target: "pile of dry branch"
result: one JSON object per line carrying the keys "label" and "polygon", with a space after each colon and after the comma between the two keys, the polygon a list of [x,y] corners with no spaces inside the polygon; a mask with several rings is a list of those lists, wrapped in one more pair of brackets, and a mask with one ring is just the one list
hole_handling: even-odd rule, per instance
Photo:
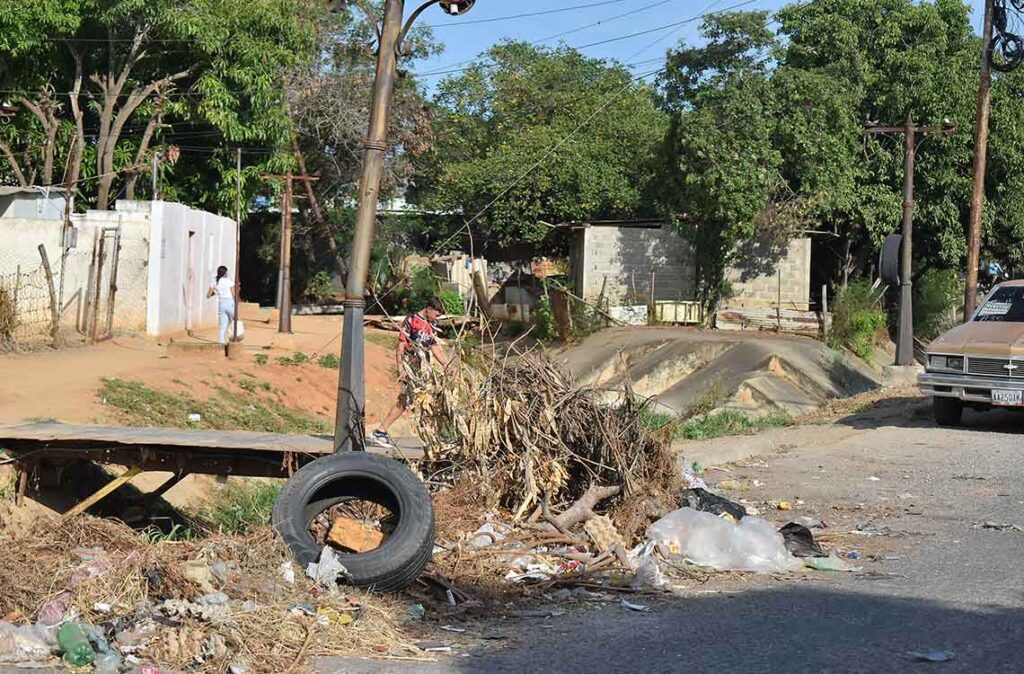
{"label": "pile of dry branch", "polygon": [[[679,480],[666,433],[650,430],[648,402],[637,400],[627,389],[619,406],[604,404],[598,391],[577,385],[564,368],[539,351],[493,355],[476,351],[473,358],[443,373],[425,369],[416,379],[418,392],[412,401],[419,431],[428,448],[428,457],[442,467],[449,466],[461,477],[470,476],[485,494],[495,495],[498,506],[510,513],[515,522],[550,509],[565,510],[588,494],[614,495],[620,513],[640,507],[645,499],[662,500]],[[631,535],[647,523],[628,517],[615,517],[624,534]],[[663,502],[656,510],[664,512]]]}

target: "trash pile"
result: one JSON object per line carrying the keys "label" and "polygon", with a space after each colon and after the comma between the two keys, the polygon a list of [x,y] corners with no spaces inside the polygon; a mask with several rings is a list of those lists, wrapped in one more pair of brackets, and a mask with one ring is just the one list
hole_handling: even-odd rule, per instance
{"label": "trash pile", "polygon": [[413,405],[419,431],[428,448],[428,458],[435,472],[474,479],[493,506],[509,512],[514,523],[536,518],[545,510],[568,509],[594,488],[617,488],[610,510],[617,525],[629,535],[643,529],[649,521],[647,503],[658,500],[661,512],[671,504],[667,495],[680,479],[670,450],[671,430],[652,431],[647,418],[650,401],[640,401],[627,390],[621,405],[613,408],[602,403],[597,391],[576,385],[566,370],[538,351],[497,356],[477,351],[471,360],[444,374],[427,369],[419,373]]}
{"label": "trash pile", "polygon": [[[52,664],[59,656],[69,666],[94,665],[96,674],[112,674],[125,671],[170,672],[297,673],[314,657],[361,654],[406,655],[419,653],[414,644],[405,642],[397,621],[404,610],[396,598],[374,597],[371,605],[366,594],[336,584],[342,569],[332,554],[325,555],[309,569],[298,569],[270,529],[244,537],[210,537],[194,542],[151,541],[121,523],[82,516],[69,521],[43,518],[33,527],[0,540],[4,550],[0,564],[0,666]],[[311,578],[319,574],[324,583]]]}

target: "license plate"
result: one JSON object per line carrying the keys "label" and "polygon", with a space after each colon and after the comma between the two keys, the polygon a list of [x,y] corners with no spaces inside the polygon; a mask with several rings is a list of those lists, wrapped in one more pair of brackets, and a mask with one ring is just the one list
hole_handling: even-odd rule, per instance
{"label": "license plate", "polygon": [[992,402],[998,404],[1019,406],[1024,404],[1024,392],[1017,390],[992,390]]}

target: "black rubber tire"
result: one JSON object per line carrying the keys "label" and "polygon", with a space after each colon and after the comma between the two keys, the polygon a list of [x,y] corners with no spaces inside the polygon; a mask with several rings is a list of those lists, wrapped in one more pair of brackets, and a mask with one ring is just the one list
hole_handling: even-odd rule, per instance
{"label": "black rubber tire", "polygon": [[933,412],[936,423],[941,426],[956,426],[960,425],[964,408],[963,402],[955,398],[935,396],[933,399]]}
{"label": "black rubber tire", "polygon": [[395,460],[362,452],[348,452],[321,458],[306,465],[286,482],[274,506],[272,514],[273,526],[303,568],[319,559],[322,550],[308,530],[311,519],[331,505],[350,499],[364,499],[382,503],[398,516],[397,526],[378,548],[369,552],[357,554],[338,552],[339,559],[351,575],[349,580],[354,586],[379,591],[397,591],[417,579],[431,558],[435,540],[435,524],[433,506],[427,489],[409,468]]}

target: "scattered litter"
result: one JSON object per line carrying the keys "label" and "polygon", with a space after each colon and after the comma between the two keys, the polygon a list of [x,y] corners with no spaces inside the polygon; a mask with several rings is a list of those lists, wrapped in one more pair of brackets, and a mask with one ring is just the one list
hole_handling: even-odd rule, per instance
{"label": "scattered litter", "polygon": [[70,621],[62,624],[57,632],[57,639],[63,661],[71,667],[82,667],[93,664],[95,657],[95,653],[81,625]]}
{"label": "scattered litter", "polygon": [[854,567],[845,562],[844,560],[834,554],[824,557],[812,557],[804,559],[804,563],[809,567],[816,570],[825,571],[850,572],[858,572],[862,570],[862,567]]}
{"label": "scattered litter", "polygon": [[453,626],[449,625],[445,625],[440,628],[445,631],[457,633],[465,633],[466,629],[461,628],[457,628]]}
{"label": "scattered litter", "polygon": [[428,641],[416,642],[415,645],[421,650],[425,652],[443,652],[447,653],[452,652],[453,649],[451,645],[440,642]]}
{"label": "scattered litter", "polygon": [[786,549],[793,555],[800,558],[815,557],[826,557],[826,554],[814,539],[811,531],[808,527],[794,522],[790,522],[779,529],[779,533],[783,536]]}
{"label": "scattered litter", "polygon": [[979,529],[985,529],[1006,532],[1015,532],[1024,533],[1024,527],[1010,523],[984,522],[975,524],[974,524],[972,528]]}
{"label": "scattered litter", "polygon": [[801,516],[794,519],[795,522],[804,526],[810,529],[824,529],[828,527],[827,523],[824,520],[812,517],[805,516]]}
{"label": "scattered litter", "polygon": [[229,669],[230,674],[247,674],[248,670],[246,666],[238,664],[230,664],[228,669]]}
{"label": "scattered litter", "polygon": [[751,486],[747,483],[733,479],[728,479],[718,483],[718,488],[722,490],[737,491],[747,491]]}
{"label": "scattered litter", "polygon": [[99,613],[109,613],[112,609],[112,605],[108,603],[101,602],[97,602],[93,604],[93,610]]}
{"label": "scattered litter", "polygon": [[295,605],[290,608],[288,612],[295,614],[302,614],[310,616],[316,616],[316,608],[311,604],[305,603]]}
{"label": "scattered litter", "polygon": [[0,622],[0,663],[12,664],[17,663],[43,661],[50,657],[53,651],[51,642],[48,638],[46,628],[39,626],[25,626],[17,627],[5,622]]}
{"label": "scattered litter", "polygon": [[765,572],[793,571],[801,568],[801,562],[790,554],[784,544],[783,536],[767,521],[754,517],[745,517],[737,525],[710,514],[683,507],[666,515],[648,528],[647,536],[672,554],[680,556],[695,564],[721,570]]}
{"label": "scattered litter", "polygon": [[730,516],[737,521],[746,516],[747,512],[744,507],[725,498],[716,495],[702,488],[692,488],[683,492],[681,501],[694,510],[705,512],[720,516],[726,514]]}
{"label": "scattered litter", "polygon": [[869,481],[873,481],[878,482],[876,481],[881,481],[881,479],[875,476],[870,476],[866,478]]}
{"label": "scattered litter", "polygon": [[294,584],[295,580],[295,570],[290,560],[282,563],[279,569],[279,574],[284,582],[290,585]]}
{"label": "scattered litter", "polygon": [[765,483],[759,479],[755,479],[752,483],[754,487],[761,487],[765,486]]}
{"label": "scattered litter", "polygon": [[949,651],[930,650],[926,651],[914,652],[909,653],[910,657],[918,661],[936,663],[951,661],[955,659],[955,654]]}
{"label": "scattered litter", "polygon": [[683,480],[689,488],[709,489],[707,485],[703,479],[694,473],[698,472],[688,466],[683,472]]}
{"label": "scattered litter", "polygon": [[617,529],[611,519],[607,516],[595,516],[584,523],[584,530],[593,542],[597,551],[602,552],[614,551],[616,548],[624,550],[626,545],[621,534]]}
{"label": "scattered litter", "polygon": [[336,554],[331,547],[325,546],[322,551],[318,562],[308,564],[306,571],[307,575],[324,587],[329,589],[333,588],[338,584],[339,580],[348,576],[348,572],[338,559]]}
{"label": "scattered litter", "polygon": [[197,413],[191,413],[187,415],[187,420],[191,423],[198,423],[202,421],[202,416]]}
{"label": "scattered litter", "polygon": [[793,509],[792,503],[785,501],[781,501],[777,503],[776,502],[775,506],[778,510],[783,511],[788,511]]}
{"label": "scattered litter", "polygon": [[508,528],[503,526],[497,526],[491,522],[486,522],[474,532],[473,536],[465,545],[470,549],[476,549],[489,546],[504,540],[507,534]]}
{"label": "scattered litter", "polygon": [[633,612],[650,612],[651,609],[645,605],[636,604],[629,602],[625,600],[620,600],[620,606],[625,610]]}
{"label": "scattered litter", "polygon": [[421,604],[417,603],[410,606],[407,611],[407,615],[411,618],[415,620],[422,620],[425,616],[426,612],[425,607]]}
{"label": "scattered litter", "polygon": [[453,592],[449,587],[446,591],[446,599],[449,606],[456,606],[456,600]]}
{"label": "scattered litter", "polygon": [[849,551],[846,556],[848,559],[855,560],[860,559],[860,554],[856,551]]}

